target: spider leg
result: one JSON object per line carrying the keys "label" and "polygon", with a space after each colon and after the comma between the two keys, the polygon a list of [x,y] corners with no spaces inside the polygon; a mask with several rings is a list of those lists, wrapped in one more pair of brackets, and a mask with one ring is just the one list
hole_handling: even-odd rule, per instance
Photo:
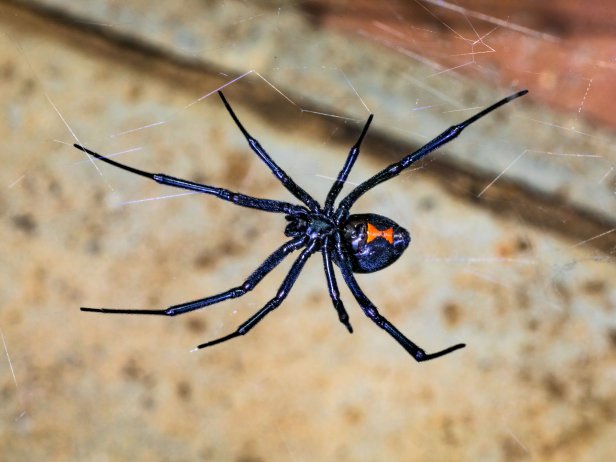
{"label": "spider leg", "polygon": [[283,185],[297,198],[305,204],[311,211],[316,212],[320,210],[318,202],[314,199],[302,188],[293,181],[283,169],[278,166],[256,139],[252,137],[241,123],[221,91],[217,92],[233,120],[244,136],[253,152],[262,160]]}
{"label": "spider leg", "polygon": [[194,191],[201,193],[213,195],[219,198],[241,206],[271,212],[288,214],[292,215],[306,211],[302,206],[275,200],[257,198],[239,193],[235,193],[225,189],[197,183],[177,178],[163,174],[153,174],[124,164],[103,156],[80,145],[74,143],[74,147],[104,162],[124,170],[153,180],[161,184]]}
{"label": "spider leg", "polygon": [[218,344],[247,333],[267,315],[279,306],[284,301],[293,285],[296,281],[304,266],[309,257],[315,252],[317,241],[313,240],[307,246],[293,264],[289,272],[280,287],[275,297],[268,302],[256,313],[238,327],[234,332],[214,340],[198,345],[197,350]]}
{"label": "spider leg", "polygon": [[342,189],[345,182],[359,154],[361,145],[373,118],[372,113],[366,122],[362,131],[358,139],[351,149],[343,166],[329,192],[326,199],[324,209],[326,214],[331,213],[336,199]]}
{"label": "spider leg", "polygon": [[174,316],[197,310],[201,308],[216,304],[226,300],[241,297],[251,290],[289,254],[305,245],[305,239],[303,236],[287,242],[270,255],[241,285],[233,288],[221,293],[197,300],[171,306],[165,309],[148,310],[140,309],[91,308],[87,307],[81,307],[81,311],[120,314],[136,314],[170,316]]}
{"label": "spider leg", "polygon": [[334,272],[331,257],[331,253],[333,250],[329,237],[325,239],[322,250],[324,269],[328,285],[328,289],[331,299],[339,317],[340,322],[346,327],[350,334],[353,332],[349,319],[348,313],[346,311],[341,299]]}
{"label": "spider leg", "polygon": [[340,203],[336,216],[337,223],[347,216],[351,207],[361,195],[381,183],[394,177],[414,163],[438,148],[458,137],[463,130],[470,125],[491,112],[511,101],[528,93],[528,90],[523,90],[502,99],[466,120],[449,128],[433,139],[422,147],[397,162],[392,164],[359,185],[348,194]]}
{"label": "spider leg", "polygon": [[366,315],[381,328],[391,335],[417,362],[431,360],[450,353],[458,349],[465,347],[465,344],[458,344],[437,352],[429,354],[410,340],[403,334],[389,321],[379,313],[376,307],[363,292],[357,283],[353,273],[344,248],[338,237],[336,247],[340,268],[344,279],[357,301]]}

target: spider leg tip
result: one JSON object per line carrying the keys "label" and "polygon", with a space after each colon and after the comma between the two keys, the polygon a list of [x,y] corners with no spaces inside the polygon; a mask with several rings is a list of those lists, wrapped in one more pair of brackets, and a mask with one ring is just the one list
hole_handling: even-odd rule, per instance
{"label": "spider leg tip", "polygon": [[195,352],[206,348],[215,343],[213,342],[207,342],[205,343],[197,345],[195,348],[194,347],[191,351]]}
{"label": "spider leg tip", "polygon": [[85,312],[98,312],[103,311],[99,308],[81,307],[80,306],[80,311]]}
{"label": "spider leg tip", "polygon": [[513,99],[526,95],[529,91],[528,89],[524,89],[518,92],[513,95],[512,94],[512,99]]}
{"label": "spider leg tip", "polygon": [[466,344],[464,343],[459,343],[461,344],[457,344],[445,350],[448,353],[461,349],[466,347]]}

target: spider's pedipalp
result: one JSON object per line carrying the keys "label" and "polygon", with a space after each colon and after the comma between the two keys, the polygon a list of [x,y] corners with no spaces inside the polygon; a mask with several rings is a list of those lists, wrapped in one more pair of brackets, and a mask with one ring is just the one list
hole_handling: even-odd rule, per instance
{"label": "spider's pedipalp", "polygon": [[306,239],[301,236],[287,242],[275,251],[239,286],[230,289],[221,293],[185,303],[174,305],[164,309],[147,310],[141,309],[95,308],[81,307],[81,311],[88,312],[112,313],[119,314],[137,314],[167,316],[174,316],[183,314],[222,302],[226,300],[238,298],[244,295],[250,291],[268,274],[286,258],[290,253],[299,249],[306,245]]}

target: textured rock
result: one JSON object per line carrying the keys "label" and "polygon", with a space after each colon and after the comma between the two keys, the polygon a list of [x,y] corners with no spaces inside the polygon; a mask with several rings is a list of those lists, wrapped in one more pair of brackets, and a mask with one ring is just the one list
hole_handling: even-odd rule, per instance
{"label": "textured rock", "polygon": [[[244,298],[180,317],[162,318],[84,314],[78,306],[161,307],[214,293],[240,283],[283,240],[284,219],[196,195],[137,202],[180,192],[89,160],[69,145],[75,141],[66,124],[82,143],[105,154],[124,152],[118,159],[133,166],[286,201],[290,197],[251,152],[216,97],[190,104],[230,79],[213,70],[188,67],[25,12],[3,7],[0,70],[3,116],[0,156],[0,247],[2,280],[0,322],[6,355],[0,361],[0,443],[4,460],[311,460],[364,461],[389,460],[608,460],[615,436],[616,371],[615,270],[611,256],[540,223],[529,224],[514,214],[492,213],[493,208],[510,209],[522,204],[514,195],[489,209],[466,199],[466,185],[433,173],[430,163],[376,189],[357,204],[356,211],[374,211],[394,219],[411,231],[413,242],[402,258],[385,271],[357,277],[367,294],[402,331],[429,351],[466,341],[468,348],[430,363],[416,364],[395,342],[363,316],[346,288],[341,290],[356,333],[350,336],[338,321],[326,291],[320,256],[313,257],[286,302],[247,336],[202,352],[189,353],[196,344],[230,332],[274,294],[290,263],[285,263]],[[259,81],[242,80],[225,90],[242,121],[286,170],[314,196],[323,199],[361,125],[341,125],[298,110]],[[401,154],[383,141],[369,140],[349,180],[358,183]],[[439,132],[439,125],[421,131],[426,137]]]}

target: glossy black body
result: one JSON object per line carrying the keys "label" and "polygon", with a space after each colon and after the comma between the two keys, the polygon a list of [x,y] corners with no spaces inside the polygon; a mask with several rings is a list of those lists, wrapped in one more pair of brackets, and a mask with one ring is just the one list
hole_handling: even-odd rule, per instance
{"label": "glossy black body", "polygon": [[[353,272],[360,273],[370,273],[381,270],[395,262],[407,248],[411,240],[409,232],[389,218],[375,214],[355,214],[349,216],[346,222],[342,224],[343,241],[346,247]],[[380,235],[371,239],[369,232],[370,226],[384,232],[391,229],[391,242],[385,237]]]}
{"label": "glossy black body", "polygon": [[349,210],[360,196],[377,185],[394,177],[427,154],[454,139],[469,125],[506,103],[527,93],[523,90],[499,101],[461,123],[449,128],[421,148],[386,168],[356,187],[334,209],[334,204],[358,156],[361,144],[374,116],[370,115],[357,141],[350,151],[344,164],[328,194],[323,207],[281,169],[254,138],[244,128],[221,92],[218,93],[230,115],[246,139],[251,149],[267,166],[278,179],[303,205],[268,199],[256,198],[224,189],[180,179],[164,174],[154,174],[125,165],[96,153],[78,144],[75,147],[104,162],[127,171],[153,180],[161,184],[208,194],[241,206],[284,215],[288,223],[283,233],[291,239],[277,249],[240,285],[215,295],[161,309],[144,309],[81,308],[82,311],[92,312],[173,316],[189,312],[227,300],[242,296],[251,290],[290,253],[303,249],[284,279],[276,295],[257,312],[230,334],[202,344],[197,348],[205,348],[245,334],[282,303],[297,279],[309,257],[316,252],[321,252],[329,294],[340,321],[352,333],[352,328],[345,308],[341,300],[333,267],[334,263],[339,267],[342,277],[367,317],[388,333],[417,361],[425,361],[442,356],[465,346],[461,343],[429,355],[405,336],[381,314],[357,284],[354,273],[371,273],[387,267],[398,259],[411,242],[410,233],[389,218],[375,214],[350,214]]}

